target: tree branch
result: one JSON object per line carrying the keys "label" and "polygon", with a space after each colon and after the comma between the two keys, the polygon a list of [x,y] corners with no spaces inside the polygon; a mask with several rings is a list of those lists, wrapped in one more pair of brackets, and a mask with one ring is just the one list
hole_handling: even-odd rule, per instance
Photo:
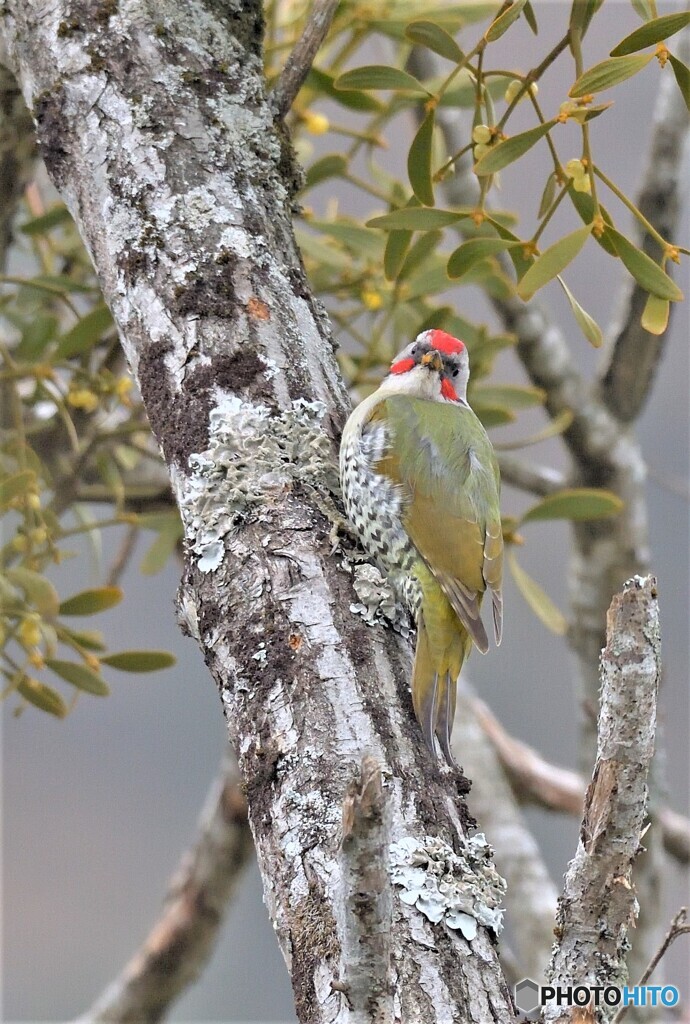
{"label": "tree branch", "polygon": [[209,792],[200,817],[197,838],[185,855],[172,879],[163,912],[140,949],[121,973],[76,1024],[153,1024],[163,1019],[173,1002],[199,975],[211,956],[226,911],[244,869],[252,855],[253,844],[247,818],[247,808],[235,762],[228,747],[224,754],[219,773]]}
{"label": "tree branch", "polygon": [[539,466],[503,452],[498,452],[497,456],[503,482],[537,495],[546,496],[567,486],[567,480],[559,471],[546,466]]}
{"label": "tree branch", "polygon": [[[614,984],[628,980],[625,959],[628,930],[634,923],[638,910],[632,879],[632,865],[640,850],[647,808],[647,780],[654,750],[660,659],[659,620],[655,578],[651,576],[629,580],[613,600],[607,620],[607,644],[601,656],[601,708],[599,717],[597,761],[586,796],[577,852],[567,871],[557,918],[557,943],[548,973],[554,984]],[[572,1024],[575,1012],[550,1003],[544,1009],[544,1021]]]}
{"label": "tree branch", "polygon": [[[668,334],[668,330],[661,335],[651,335],[639,323],[648,295],[626,274],[608,365],[601,376],[601,398],[620,422],[626,423],[636,418],[648,397]],[[679,172],[688,131],[688,111],[681,92],[671,74],[663,74],[654,116],[654,127],[644,178],[636,205],[647,219],[667,241],[673,242],[680,215],[681,200]],[[638,240],[649,255],[658,260],[659,247],[651,238],[637,229]],[[685,61],[690,50],[690,32],[686,31],[676,41]],[[672,312],[676,303],[671,303]]]}
{"label": "tree branch", "polygon": [[287,60],[271,93],[269,100],[276,117],[283,120],[287,115],[310,70],[317,53],[326,38],[340,0],[314,0],[304,31]]}
{"label": "tree branch", "polygon": [[[471,702],[471,709],[494,748],[516,799],[521,804],[528,805],[532,804],[552,811],[581,816],[586,783],[578,773],[548,762],[533,748],[509,734],[484,702],[475,696]],[[666,807],[661,807],[656,815],[662,833],[664,850],[681,864],[690,864],[690,819]]]}

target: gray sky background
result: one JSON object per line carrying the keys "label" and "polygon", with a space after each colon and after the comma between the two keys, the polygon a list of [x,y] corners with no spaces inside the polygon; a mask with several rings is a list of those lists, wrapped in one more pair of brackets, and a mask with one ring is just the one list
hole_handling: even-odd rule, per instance
{"label": "gray sky background", "polygon": [[[147,647],[172,649],[179,659],[176,669],[140,679],[112,673],[112,696],[106,700],[82,699],[74,715],[61,723],[30,709],[17,721],[5,713],[3,727],[4,1021],[66,1021],[82,1012],[131,955],[156,916],[172,869],[193,833],[196,817],[218,764],[225,732],[215,688],[193,643],[178,632],[173,605],[179,570],[174,564],[156,578],[139,577],[136,558],[124,582],[126,601],[101,622],[113,649]],[[661,714],[671,804],[687,811],[688,773],[688,498],[661,485],[659,477],[688,482],[688,304],[678,309],[654,391],[636,430],[654,476],[648,484],[652,563],[659,580],[663,638],[664,672]],[[502,648],[469,662],[469,677],[509,730],[559,763],[575,766],[575,700],[570,687],[570,656],[563,640],[549,634],[533,617],[509,580],[505,599],[506,627]],[[232,909],[211,966],[173,1011],[173,1021],[294,1021],[289,981],[262,902],[257,871],[252,868]],[[616,113],[593,122],[593,147],[610,176],[627,192],[634,192],[645,163],[644,142],[656,93],[654,61],[641,75],[611,93]],[[562,524],[527,526],[520,560],[565,610],[568,527]],[[624,270],[591,245],[566,275],[572,290],[603,327],[609,322]],[[536,0],[541,35],[536,42],[523,23],[501,40],[506,65],[527,70],[556,38],[569,4]],[[503,177],[502,206],[521,208],[530,224],[547,171],[546,156],[538,148]],[[555,879],[559,880],[575,847],[577,822],[533,811],[529,814]],[[639,22],[629,4],[608,0],[586,42],[586,64],[594,63]],[[599,359],[578,332],[556,286],[547,288],[542,297],[570,339],[576,358],[591,372]],[[102,581],[97,567],[76,560],[61,567],[55,578],[65,594]],[[474,318],[491,318],[477,290],[468,288],[452,293],[458,311]],[[672,869],[665,897],[669,916],[688,898],[686,879]],[[337,193],[356,217],[380,212],[368,199],[342,188]],[[566,467],[557,441],[525,452],[544,463]],[[667,969],[668,981],[684,984],[687,951],[678,948]],[[498,379],[525,381],[512,354],[500,358]],[[564,97],[567,86],[556,67],[539,90],[550,110],[549,80]],[[517,512],[530,500],[505,489],[504,512]],[[117,531],[105,534],[104,565],[117,547]],[[531,432],[532,420],[525,418],[508,430],[514,438]],[[384,44],[367,58],[384,63],[389,59]],[[403,151],[392,149],[387,159],[399,168]],[[690,294],[686,260],[680,284]],[[687,210],[680,241],[690,238]]]}

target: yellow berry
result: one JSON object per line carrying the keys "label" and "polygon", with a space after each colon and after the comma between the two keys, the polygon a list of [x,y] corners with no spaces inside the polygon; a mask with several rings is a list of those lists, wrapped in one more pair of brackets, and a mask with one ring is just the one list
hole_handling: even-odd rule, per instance
{"label": "yellow berry", "polygon": [[18,637],[23,646],[32,648],[37,646],[41,640],[40,621],[37,615],[27,615],[21,622],[18,628]]}
{"label": "yellow berry", "polygon": [[328,119],[325,115],[312,112],[307,110],[303,115],[303,120],[308,131],[314,135],[320,135],[324,134],[329,130],[330,124]]}
{"label": "yellow berry", "polygon": [[45,543],[48,537],[48,533],[45,527],[38,527],[29,531],[29,537],[33,545],[39,546]]}
{"label": "yellow berry", "polygon": [[578,158],[574,158],[566,162],[565,169],[569,176],[575,179],[578,179],[582,177],[586,174],[586,169],[582,160]]}
{"label": "yellow berry", "polygon": [[487,145],[483,144],[478,144],[474,146],[474,156],[476,161],[480,160],[485,154],[489,152],[491,147]]}
{"label": "yellow berry", "polygon": [[34,650],[29,656],[28,661],[35,669],[40,670],[45,668],[45,661],[42,654],[39,650]]}
{"label": "yellow berry", "polygon": [[380,293],[371,287],[365,287],[361,293],[361,300],[366,309],[371,311],[375,311],[381,308],[383,304],[383,298]]}
{"label": "yellow berry", "polygon": [[585,175],[573,179],[573,188],[575,191],[584,193],[591,194],[591,181],[589,175]]}
{"label": "yellow berry", "polygon": [[488,144],[492,138],[492,132],[488,125],[479,124],[474,127],[472,134],[472,142],[479,144]]}
{"label": "yellow berry", "polygon": [[118,379],[115,385],[115,392],[120,398],[124,398],[128,395],[132,388],[132,378],[123,376]]}
{"label": "yellow berry", "polygon": [[67,398],[68,403],[75,408],[80,408],[87,412],[92,412],[98,407],[99,401],[98,397],[92,390],[85,388],[78,388],[69,392]]}
{"label": "yellow berry", "polygon": [[37,510],[41,508],[41,503],[40,496],[36,493],[29,493],[26,497],[26,503],[28,507],[33,510]]}
{"label": "yellow berry", "polygon": [[[504,97],[507,103],[512,103],[513,101],[523,89],[523,82],[517,79],[513,79],[509,84]],[[538,87],[536,83],[530,83],[520,97],[519,103],[522,101],[528,93],[535,97],[538,91]]]}
{"label": "yellow berry", "polygon": [[19,553],[23,553],[29,550],[29,539],[23,534],[16,534],[12,541],[12,548]]}

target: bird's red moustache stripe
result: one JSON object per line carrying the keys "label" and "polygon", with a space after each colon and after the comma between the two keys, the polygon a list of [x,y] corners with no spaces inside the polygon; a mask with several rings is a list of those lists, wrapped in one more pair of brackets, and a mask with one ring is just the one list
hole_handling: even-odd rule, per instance
{"label": "bird's red moustache stripe", "polygon": [[458,396],[453,386],[449,380],[444,379],[441,384],[441,393],[445,399],[458,402],[459,400]]}
{"label": "bird's red moustache stripe", "polygon": [[395,363],[391,366],[390,373],[395,374],[400,374],[410,371],[415,365],[415,360],[412,358],[406,358]]}

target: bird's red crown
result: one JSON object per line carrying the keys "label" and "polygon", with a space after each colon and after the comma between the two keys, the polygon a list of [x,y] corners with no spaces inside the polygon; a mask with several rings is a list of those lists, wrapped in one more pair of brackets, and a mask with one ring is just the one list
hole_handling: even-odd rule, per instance
{"label": "bird's red crown", "polygon": [[434,329],[429,332],[429,340],[432,346],[439,351],[448,355],[461,353],[465,348],[464,343],[445,332],[438,329]]}

